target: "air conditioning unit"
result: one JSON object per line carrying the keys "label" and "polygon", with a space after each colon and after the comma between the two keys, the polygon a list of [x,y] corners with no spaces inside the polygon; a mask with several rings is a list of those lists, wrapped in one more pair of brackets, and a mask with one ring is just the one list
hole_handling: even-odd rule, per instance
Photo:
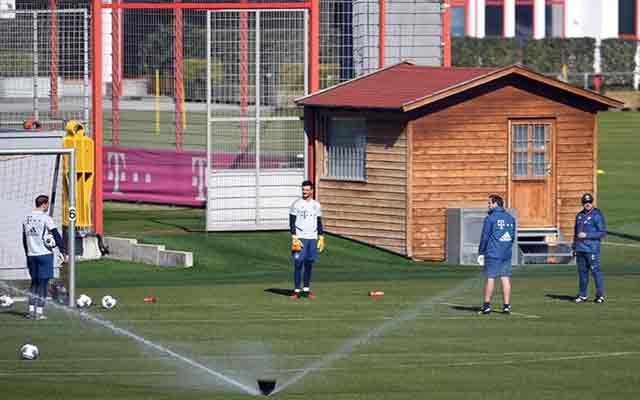
{"label": "air conditioning unit", "polygon": [[[472,265],[478,265],[477,259],[480,240],[483,223],[488,211],[488,208],[447,208],[446,247],[446,262],[451,264]],[[512,261],[514,265],[520,264],[520,260],[517,240],[514,240],[512,254]],[[508,212],[515,217],[517,223],[517,213],[515,209],[507,209]]]}

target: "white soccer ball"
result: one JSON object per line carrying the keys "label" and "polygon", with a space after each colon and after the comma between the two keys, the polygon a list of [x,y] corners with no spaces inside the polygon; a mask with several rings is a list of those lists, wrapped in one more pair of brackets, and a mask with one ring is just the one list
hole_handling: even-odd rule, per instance
{"label": "white soccer ball", "polygon": [[20,355],[22,359],[27,360],[34,360],[38,358],[39,354],[39,350],[36,345],[30,344],[26,344],[21,347],[20,351]]}
{"label": "white soccer ball", "polygon": [[45,233],[43,237],[43,239],[45,247],[49,249],[50,250],[56,247],[55,239],[54,239],[53,235],[49,233]]}
{"label": "white soccer ball", "polygon": [[113,297],[109,295],[107,295],[103,297],[101,303],[103,308],[107,309],[111,309],[115,307],[117,303],[117,300]]}
{"label": "white soccer ball", "polygon": [[11,296],[7,295],[3,295],[1,296],[0,297],[0,308],[8,308],[12,306],[14,302],[13,298]]}
{"label": "white soccer ball", "polygon": [[80,308],[87,308],[91,306],[92,304],[92,300],[89,296],[85,294],[81,294],[77,299],[76,301],[76,305]]}

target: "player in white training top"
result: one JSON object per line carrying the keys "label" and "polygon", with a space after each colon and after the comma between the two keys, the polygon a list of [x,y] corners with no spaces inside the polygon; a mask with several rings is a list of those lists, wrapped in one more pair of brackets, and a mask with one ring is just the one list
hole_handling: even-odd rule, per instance
{"label": "player in white training top", "polygon": [[23,244],[28,268],[31,278],[31,283],[29,303],[29,311],[26,317],[30,319],[47,319],[43,312],[48,289],[48,282],[53,276],[53,267],[54,263],[53,250],[56,246],[64,253],[64,247],[62,238],[52,219],[48,214],[49,206],[49,198],[45,195],[40,195],[35,200],[35,209],[25,217],[23,224]]}
{"label": "player in white training top", "polygon": [[[290,230],[292,237],[292,252],[294,267],[294,290],[290,297],[294,299],[302,297],[315,298],[314,294],[310,291],[310,282],[313,263],[317,261],[319,257],[319,252],[324,251],[324,240],[322,222],[321,218],[322,214],[320,203],[313,199],[313,182],[306,180],[302,184],[302,198],[293,202],[290,208]],[[303,281],[304,285],[301,291],[301,281]]]}

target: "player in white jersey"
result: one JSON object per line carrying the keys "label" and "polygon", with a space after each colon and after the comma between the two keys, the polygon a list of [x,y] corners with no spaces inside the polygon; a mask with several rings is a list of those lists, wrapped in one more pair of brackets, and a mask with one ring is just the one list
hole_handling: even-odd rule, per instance
{"label": "player in white jersey", "polygon": [[[292,237],[292,252],[294,267],[294,290],[290,297],[294,299],[302,297],[316,298],[310,289],[310,282],[313,263],[317,261],[319,253],[323,251],[325,246],[323,233],[322,220],[322,213],[320,203],[313,199],[313,182],[306,180],[302,184],[302,198],[293,202],[290,208],[290,230]],[[305,285],[301,288],[301,283]]]}
{"label": "player in white jersey", "polygon": [[30,319],[47,319],[43,312],[48,289],[48,282],[53,276],[53,267],[54,263],[53,250],[57,245],[62,253],[64,249],[62,238],[56,227],[54,222],[47,212],[49,208],[49,197],[40,194],[35,200],[35,209],[23,221],[23,244],[27,260],[27,264],[31,278],[31,295],[29,299],[29,311],[26,317]]}

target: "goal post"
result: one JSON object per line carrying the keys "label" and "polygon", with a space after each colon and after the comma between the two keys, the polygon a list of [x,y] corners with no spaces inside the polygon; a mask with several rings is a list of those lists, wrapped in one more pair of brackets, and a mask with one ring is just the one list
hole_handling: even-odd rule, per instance
{"label": "goal post", "polygon": [[[56,189],[63,181],[63,169],[60,164],[64,158],[68,158],[68,210],[69,219],[68,224],[68,240],[66,244],[68,257],[68,298],[69,306],[73,307],[75,296],[75,243],[76,197],[75,178],[76,174],[75,149],[50,149],[31,148],[27,149],[0,149],[0,202],[3,212],[0,218],[0,233],[3,237],[0,241],[0,279],[4,279],[3,272],[21,270],[26,273],[26,258],[23,251],[21,221],[33,207],[33,199],[40,194],[46,194],[50,196],[50,204],[62,207],[62,190]],[[62,229],[62,221],[56,224]],[[45,178],[38,180],[38,175]],[[23,276],[29,275],[24,272]]]}

